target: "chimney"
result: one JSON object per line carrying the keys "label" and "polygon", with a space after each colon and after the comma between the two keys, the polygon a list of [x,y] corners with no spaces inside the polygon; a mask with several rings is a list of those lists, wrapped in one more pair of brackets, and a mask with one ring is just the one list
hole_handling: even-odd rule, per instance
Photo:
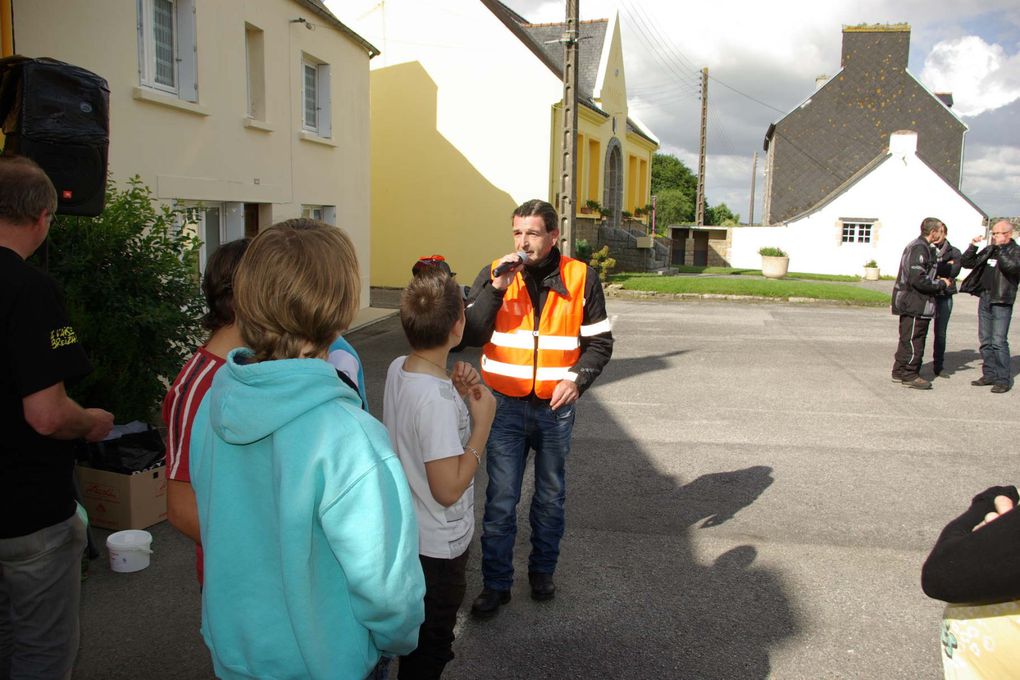
{"label": "chimney", "polygon": [[844,26],[841,64],[842,68],[855,67],[859,61],[865,69],[869,66],[883,70],[894,69],[906,69],[908,62],[910,34],[910,27],[908,23],[892,24]]}
{"label": "chimney", "polygon": [[829,78],[827,74],[821,74],[816,77],[815,83],[816,87],[816,91],[820,89],[825,85]]}
{"label": "chimney", "polygon": [[910,130],[901,130],[892,133],[890,137],[889,151],[892,155],[901,156],[915,155],[917,148],[917,133]]}

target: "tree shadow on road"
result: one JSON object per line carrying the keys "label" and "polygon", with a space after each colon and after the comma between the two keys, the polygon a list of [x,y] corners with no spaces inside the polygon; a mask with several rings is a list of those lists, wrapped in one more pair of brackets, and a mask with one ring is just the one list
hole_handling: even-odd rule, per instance
{"label": "tree shadow on road", "polygon": [[[780,575],[758,563],[758,548],[741,532],[736,539],[713,531],[750,507],[773,484],[772,467],[760,465],[703,474],[684,484],[660,470],[665,460],[695,454],[674,443],[648,444],[645,452],[591,393],[580,406],[568,470],[567,529],[557,576],[560,592],[551,603],[535,603],[528,599],[526,576],[530,529],[527,516],[533,482],[529,470],[519,511],[515,566],[517,577],[513,601],[493,620],[480,622],[464,616],[463,638],[455,647],[458,657],[449,667],[449,678],[714,678],[753,679],[770,677],[770,649],[798,633],[800,625]],[[469,568],[469,600],[480,582],[479,559],[472,559]],[[479,515],[484,504],[484,477],[476,484]]]}
{"label": "tree shadow on road", "polygon": [[615,358],[610,362],[605,371],[596,382],[600,387],[610,384],[619,380],[628,379],[644,374],[668,369],[670,365],[669,359],[688,353],[689,349],[682,349],[653,355],[637,357]]}

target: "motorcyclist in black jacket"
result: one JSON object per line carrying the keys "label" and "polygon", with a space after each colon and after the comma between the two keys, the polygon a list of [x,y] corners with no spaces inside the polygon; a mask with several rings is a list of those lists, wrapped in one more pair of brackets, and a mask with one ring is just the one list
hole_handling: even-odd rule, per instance
{"label": "motorcyclist in black jacket", "polygon": [[904,386],[919,389],[931,389],[931,383],[919,375],[928,327],[935,312],[935,295],[946,290],[951,282],[947,277],[939,278],[935,275],[935,254],[933,243],[942,239],[945,228],[944,222],[930,216],[922,221],[919,236],[904,249],[892,297],[891,313],[899,316],[899,340],[892,370],[892,381],[901,382]]}
{"label": "motorcyclist in black jacket", "polygon": [[970,383],[975,386],[992,386],[992,393],[1004,393],[1009,391],[1013,385],[1008,340],[1008,333],[1020,275],[1020,248],[1013,239],[1013,224],[1003,219],[992,227],[990,244],[979,252],[977,246],[985,237],[976,236],[961,258],[962,266],[973,269],[961,286],[961,291],[980,296],[978,312],[980,349],[982,357],[982,377]]}

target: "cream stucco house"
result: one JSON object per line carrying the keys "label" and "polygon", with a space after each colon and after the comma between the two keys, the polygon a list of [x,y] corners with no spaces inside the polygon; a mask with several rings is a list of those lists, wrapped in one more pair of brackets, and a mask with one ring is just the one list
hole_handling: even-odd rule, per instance
{"label": "cream stucco house", "polygon": [[205,242],[202,259],[220,242],[252,234],[279,220],[306,214],[345,228],[356,243],[362,263],[362,307],[367,307],[370,253],[369,62],[379,51],[338,19],[317,0],[1,0],[0,11],[5,27],[4,51],[32,57],[50,57],[86,68],[110,82],[110,176],[118,183],[137,173],[160,200],[199,207],[197,228]]}
{"label": "cream stucco house", "polygon": [[[515,206],[534,197],[556,202],[560,169],[559,134],[562,96],[563,24],[533,24],[496,0],[348,0],[330,2],[331,8],[383,51],[372,63],[372,285],[404,286],[416,257],[438,253],[444,255],[466,285],[485,263],[511,250],[510,217]],[[649,204],[651,158],[659,143],[628,111],[623,54],[618,18],[607,19],[581,22],[579,27],[577,207],[582,209],[589,199],[601,203],[610,222],[619,220],[620,212]]]}

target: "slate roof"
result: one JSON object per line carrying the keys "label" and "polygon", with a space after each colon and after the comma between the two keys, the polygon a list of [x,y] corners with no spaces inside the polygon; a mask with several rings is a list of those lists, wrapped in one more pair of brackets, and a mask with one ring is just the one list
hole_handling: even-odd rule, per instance
{"label": "slate roof", "polygon": [[[578,26],[578,95],[592,100],[608,24],[608,18],[589,21],[579,21]],[[534,42],[546,55],[549,61],[555,65],[555,72],[562,77],[564,60],[564,48],[560,40],[565,30],[565,23],[548,23],[544,24],[524,24],[523,27]]]}
{"label": "slate roof", "polygon": [[[565,23],[555,23],[533,24],[498,0],[480,0],[484,5],[512,31],[552,72],[557,78],[563,79],[564,52],[561,40],[566,27]],[[608,26],[608,19],[578,21],[578,99],[580,104],[604,116],[609,116],[595,101],[594,90]],[[638,135],[658,145],[658,141],[643,129],[641,125],[628,117],[627,131]]]}
{"label": "slate roof", "polygon": [[357,43],[363,47],[368,53],[370,59],[380,54],[379,50],[353,30],[341,22],[325,5],[321,0],[294,0],[322,18],[325,22],[350,37]]}
{"label": "slate roof", "polygon": [[780,223],[811,209],[886,150],[890,134],[898,130],[912,130],[918,133],[918,156],[951,186],[959,188],[965,125],[941,100],[930,92],[906,70],[910,27],[897,25],[890,27],[850,27],[844,30],[843,69],[799,106],[768,129],[764,147],[770,152],[770,180],[769,209],[765,217],[768,223]]}

